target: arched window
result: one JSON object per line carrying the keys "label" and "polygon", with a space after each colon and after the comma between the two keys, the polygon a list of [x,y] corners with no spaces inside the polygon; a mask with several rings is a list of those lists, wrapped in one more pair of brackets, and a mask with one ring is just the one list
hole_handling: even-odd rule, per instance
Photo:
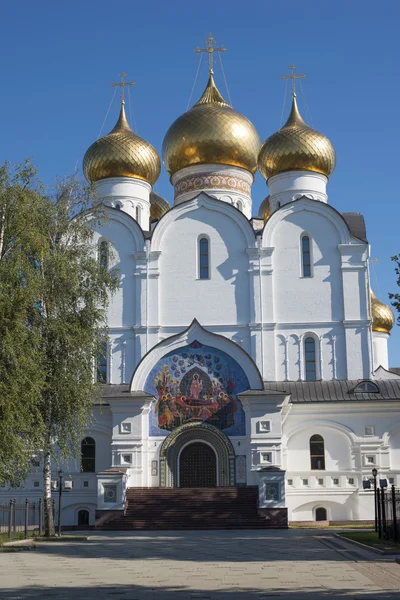
{"label": "arched window", "polygon": [[301,239],[302,264],[302,277],[312,277],[311,268],[311,259],[310,238],[308,235],[304,235]]}
{"label": "arched window", "polygon": [[96,368],[96,381],[99,383],[107,383],[107,342],[102,342],[97,359]]}
{"label": "arched window", "polygon": [[104,240],[100,242],[99,249],[99,264],[101,268],[108,269],[109,265],[109,249],[108,242]]}
{"label": "arched window", "polygon": [[321,507],[320,507],[316,509],[315,514],[315,520],[318,521],[326,521],[327,519],[327,511],[325,508]]}
{"label": "arched window", "polygon": [[307,337],[304,342],[305,366],[305,377],[306,381],[316,381],[317,377],[316,368],[316,347],[314,338],[310,337]]}
{"label": "arched window", "polygon": [[199,251],[198,249],[199,257],[199,279],[209,279],[209,240],[203,236],[199,241]]}
{"label": "arched window", "polygon": [[140,225],[141,217],[141,207],[138,205],[137,204],[135,213],[136,217],[135,218],[139,225]]}
{"label": "arched window", "polygon": [[325,470],[325,463],[324,440],[321,435],[315,434],[310,439],[310,448],[311,470]]}
{"label": "arched window", "polygon": [[243,203],[239,200],[237,203],[237,207],[242,213],[243,211]]}
{"label": "arched window", "polygon": [[78,511],[78,526],[85,526],[89,525],[89,511],[84,509]]}
{"label": "arched window", "polygon": [[81,472],[95,472],[95,460],[96,448],[95,441],[92,437],[87,437],[82,440],[81,445]]}

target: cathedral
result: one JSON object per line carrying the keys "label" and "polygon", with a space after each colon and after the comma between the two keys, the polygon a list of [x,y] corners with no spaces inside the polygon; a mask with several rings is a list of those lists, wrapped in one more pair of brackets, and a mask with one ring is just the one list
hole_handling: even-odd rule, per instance
{"label": "cathedral", "polygon": [[[122,100],[118,121],[112,131],[92,144],[83,157],[83,171],[107,211],[107,222],[96,227],[95,240],[100,265],[120,270],[120,287],[109,303],[108,342],[96,366],[96,376],[102,387],[102,402],[96,408],[83,438],[81,461],[64,467],[63,524],[112,528],[163,526],[162,513],[167,505],[182,529],[193,505],[206,528],[211,497],[214,511],[211,527],[219,517],[221,526],[285,526],[289,522],[373,520],[374,500],[370,483],[373,468],[389,484],[400,485],[400,369],[388,369],[388,339],[395,320],[391,309],[374,295],[369,280],[370,250],[363,215],[353,212],[341,213],[328,202],[328,183],[335,166],[335,150],[327,137],[306,124],[299,111],[295,92],[286,124],[262,143],[253,124],[223,99],[210,68],[208,81],[199,100],[170,126],[163,140],[162,159],[174,191],[168,201],[153,191],[162,165],[154,147],[131,130]],[[256,215],[252,208],[252,183],[258,169],[270,190]],[[42,495],[41,471],[31,474],[21,495],[33,499]],[[246,520],[243,515],[253,502],[256,511]],[[226,515],[228,502],[240,509]]]}

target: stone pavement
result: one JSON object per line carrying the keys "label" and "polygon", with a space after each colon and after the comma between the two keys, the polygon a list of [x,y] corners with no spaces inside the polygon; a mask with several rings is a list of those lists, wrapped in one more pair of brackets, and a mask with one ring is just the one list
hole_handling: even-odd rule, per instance
{"label": "stone pavement", "polygon": [[13,553],[0,553],[0,600],[52,599],[95,600],[259,600],[264,599],[271,600],[360,599],[377,600],[400,599],[400,565],[394,562],[394,557],[383,557],[336,539],[328,530],[296,530],[275,531],[115,532],[93,534],[87,542],[38,543],[36,550]]}

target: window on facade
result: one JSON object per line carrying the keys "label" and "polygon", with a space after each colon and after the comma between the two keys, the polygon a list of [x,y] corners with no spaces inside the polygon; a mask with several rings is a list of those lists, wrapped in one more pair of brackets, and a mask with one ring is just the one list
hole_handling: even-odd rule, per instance
{"label": "window on facade", "polygon": [[99,264],[101,268],[108,269],[109,265],[109,246],[107,241],[104,240],[100,242],[99,249]]}
{"label": "window on facade", "polygon": [[141,216],[141,208],[138,204],[136,207],[135,214],[136,221],[140,224]]}
{"label": "window on facade", "polygon": [[315,514],[315,520],[318,521],[326,521],[327,519],[327,512],[325,508],[320,507],[316,509]]}
{"label": "window on facade", "polygon": [[107,342],[102,342],[97,359],[96,368],[96,381],[99,383],[107,383]]}
{"label": "window on facade", "polygon": [[303,277],[311,277],[311,257],[310,244],[310,240],[309,236],[304,235],[301,239],[302,263],[302,273]]}
{"label": "window on facade", "polygon": [[89,511],[87,510],[81,509],[83,510],[79,510],[78,515],[78,526],[84,526],[89,525]]}
{"label": "window on facade", "polygon": [[311,470],[325,470],[324,440],[322,436],[318,435],[313,435],[310,439],[310,448]]}
{"label": "window on facade", "polygon": [[199,279],[209,279],[209,242],[207,238],[201,238],[199,241]]}
{"label": "window on facade", "polygon": [[95,460],[96,448],[95,441],[92,437],[87,437],[82,440],[81,445],[81,472],[95,472]]}
{"label": "window on facade", "polygon": [[305,379],[308,381],[316,381],[317,377],[316,370],[316,353],[315,340],[311,337],[307,337],[304,342],[305,358]]}
{"label": "window on facade", "polygon": [[237,206],[238,210],[241,210],[239,211],[243,212],[243,204],[240,200],[237,202]]}
{"label": "window on facade", "polygon": [[380,392],[379,388],[377,384],[371,381],[362,381],[354,388],[353,393],[378,393]]}

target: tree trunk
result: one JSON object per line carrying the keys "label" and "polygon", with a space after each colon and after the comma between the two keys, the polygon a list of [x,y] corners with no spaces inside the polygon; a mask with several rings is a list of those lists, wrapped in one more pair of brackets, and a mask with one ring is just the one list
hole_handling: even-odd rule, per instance
{"label": "tree trunk", "polygon": [[48,446],[44,454],[44,464],[43,468],[44,482],[44,531],[46,537],[55,536],[55,530],[53,508],[51,494],[51,453]]}

